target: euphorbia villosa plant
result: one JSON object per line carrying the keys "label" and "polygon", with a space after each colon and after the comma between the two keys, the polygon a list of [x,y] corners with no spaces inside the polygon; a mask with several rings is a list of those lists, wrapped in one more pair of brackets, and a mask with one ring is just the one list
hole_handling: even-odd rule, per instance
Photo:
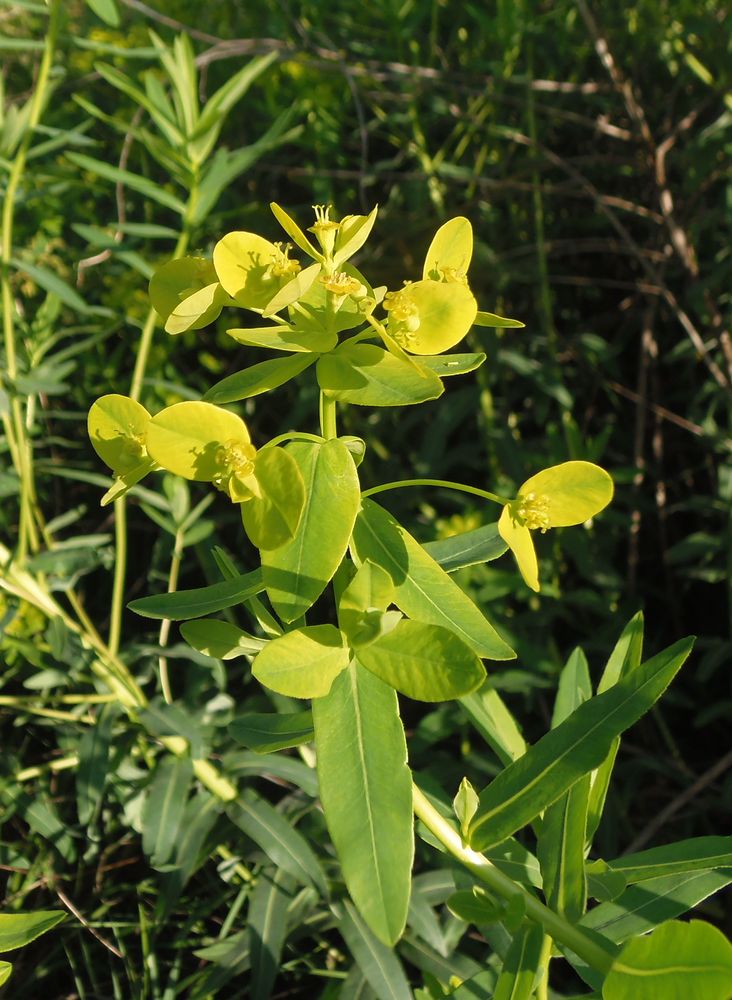
{"label": "euphorbia villosa plant", "polygon": [[[528,747],[516,722],[486,678],[485,660],[509,660],[515,652],[449,574],[457,568],[512,551],[527,586],[541,587],[532,532],[585,523],[603,510],[613,496],[609,473],[587,461],[570,461],[535,472],[512,498],[445,480],[410,479],[362,488],[358,472],[365,446],[361,438],[338,436],[337,406],[406,406],[440,397],[446,377],[470,373],[486,360],[480,353],[449,353],[474,326],[522,325],[479,309],[468,282],[473,233],[467,218],[454,218],[438,230],[426,253],[422,274],[390,290],[373,286],[351,262],[370,236],[377,213],[333,219],[329,208],[318,206],[307,233],[276,203],[271,209],[290,242],[272,242],[252,232],[232,232],[216,243],[211,260],[193,256],[169,261],[149,283],[152,302],[170,334],[205,328],[227,307],[246,317],[226,331],[233,341],[276,354],[218,382],[202,400],[178,402],[151,416],[140,403],[120,395],[101,396],[89,413],[92,445],[115,475],[103,503],[119,498],[155,469],[212,485],[240,508],[243,528],[260,555],[260,564],[241,576],[221,559],[222,582],[199,590],[137,600],[131,606],[143,616],[182,620],[181,633],[195,649],[222,659],[247,653],[258,682],[279,695],[311,701],[310,711],[239,717],[231,732],[251,748],[266,753],[314,742],[320,798],[348,893],[379,948],[398,942],[408,918],[416,814],[419,833],[455,858],[472,878],[447,901],[452,913],[483,930],[500,925],[509,941],[470,983],[427,984],[419,996],[548,997],[550,960],[563,955],[604,1000],[700,997],[723,1000],[732,992],[732,947],[711,924],[672,920],[727,880],[720,872],[732,863],[731,838],[702,838],[609,861],[587,859],[604,804],[620,735],[656,702],[690,652],[687,638],[642,663],[642,617],[636,616],[625,628],[593,694],[585,658],[575,654],[562,674],[550,732]],[[412,780],[396,693],[428,703],[457,698],[504,768],[479,795],[463,780],[451,806],[428,775],[424,789]],[[496,523],[446,541],[423,546],[371,496],[414,485],[461,489],[500,506]],[[243,419],[225,406],[272,390],[297,377],[318,380],[319,426],[254,443]],[[259,637],[206,615],[236,605],[249,614]],[[208,770],[198,767],[197,776],[225,798],[233,798]],[[319,600],[330,583],[337,617]],[[679,878],[686,879],[686,893],[669,893]],[[394,979],[392,996],[407,995]],[[719,871],[717,882],[698,877]]]}

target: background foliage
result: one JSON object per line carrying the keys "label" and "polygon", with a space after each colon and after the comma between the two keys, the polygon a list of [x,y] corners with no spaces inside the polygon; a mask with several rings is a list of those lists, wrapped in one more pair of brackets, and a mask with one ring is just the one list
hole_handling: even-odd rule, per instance
{"label": "background foliage", "polygon": [[[466,215],[477,233],[471,283],[481,304],[526,322],[525,330],[475,330],[469,347],[490,357],[475,379],[449,386],[445,399],[410,411],[346,411],[342,430],[367,438],[364,482],[436,473],[508,494],[534,471],[574,457],[602,463],[617,480],[616,500],[593,532],[565,533],[561,549],[545,538],[542,595],[530,595],[507,560],[462,571],[460,583],[490,609],[520,658],[493,676],[531,738],[546,728],[555,678],[576,644],[585,649],[594,678],[628,617],[642,607],[651,651],[691,631],[699,635],[692,665],[625,744],[599,840],[607,854],[721,830],[732,800],[729,742],[732,525],[730,282],[730,30],[726,6],[713,0],[600,4],[434,0],[244,5],[169,0],[157,10],[134,1],[97,3],[108,24],[79,2],[64,4],[50,98],[15,203],[13,295],[20,304],[21,388],[37,401],[29,415],[39,500],[56,545],[30,559],[63,603],[73,587],[99,631],[106,633],[114,559],[112,518],[97,506],[104,479],[86,438],[85,412],[100,392],[127,392],[147,308],[147,276],[174,251],[178,218],[139,188],[99,174],[73,155],[91,156],[177,194],[182,192],[138,133],[149,124],[137,101],[114,86],[101,63],[136,80],[147,69],[164,79],[148,27],[169,43],[187,32],[196,53],[201,97],[209,96],[251,57],[271,53],[273,62],[226,118],[219,143],[228,150],[272,138],[191,230],[191,248],[207,252],[223,232],[237,228],[278,235],[266,206],[272,199],[306,217],[313,202],[334,204],[340,213],[380,206],[374,280],[417,271],[429,238],[445,217]],[[155,842],[154,789],[191,779],[146,747],[140,733],[166,734],[171,718],[133,725],[102,700],[89,650],[28,606],[9,599],[2,605],[4,826],[0,860],[7,871],[7,910],[65,905],[83,915],[20,955],[13,996],[221,996],[255,966],[259,993],[336,996],[344,974],[352,996],[365,996],[346,956],[362,949],[356,915],[315,905],[313,883],[266,851],[243,815],[223,817],[202,792],[168,822],[170,843]],[[324,840],[322,818],[312,806],[312,773],[295,755],[268,772],[226,732],[236,704],[265,708],[264,697],[241,662],[195,657],[173,631],[167,653],[181,731],[193,730],[249,789],[251,814],[293,816],[310,843]],[[157,329],[141,397],[150,410],[190,396],[243,365],[247,353],[214,329],[171,339]],[[167,480],[129,510],[129,597],[166,588],[177,530],[202,495]],[[465,774],[481,785],[496,768],[453,704],[425,711],[406,705],[413,767],[452,789]],[[32,95],[48,17],[40,4],[2,1],[0,31],[6,124]],[[412,492],[388,505],[426,541],[481,522],[485,509],[453,496]],[[401,949],[414,985],[446,972],[466,976],[482,951],[471,941],[447,961],[462,931],[444,914],[428,950],[416,934]],[[180,587],[215,579],[211,545],[240,546],[235,519],[219,498],[184,539]],[[261,440],[314,419],[316,398],[286,390],[246,405],[247,423]],[[159,636],[144,620],[125,614],[122,656],[140,682],[154,689]],[[16,482],[4,453],[0,456],[0,541],[12,548],[17,531]],[[287,915],[281,940],[262,942],[241,929],[245,911],[254,927],[270,908]],[[446,894],[425,856],[418,878],[426,901],[439,904]],[[77,754],[86,762],[82,782],[58,764]],[[724,926],[722,905],[716,896],[705,915]],[[11,142],[0,150],[5,168],[15,154]]]}

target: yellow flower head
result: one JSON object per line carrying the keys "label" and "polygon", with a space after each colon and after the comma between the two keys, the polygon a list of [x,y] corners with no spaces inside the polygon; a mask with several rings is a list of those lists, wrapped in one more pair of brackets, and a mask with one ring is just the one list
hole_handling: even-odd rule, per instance
{"label": "yellow flower head", "polygon": [[613,481],[607,472],[595,464],[583,461],[570,461],[541,471],[526,481],[520,488],[516,499],[505,505],[498,523],[499,533],[513,553],[525,582],[534,591],[539,591],[538,564],[531,533],[532,529],[546,532],[549,528],[569,526],[584,523],[605,508],[613,496]]}

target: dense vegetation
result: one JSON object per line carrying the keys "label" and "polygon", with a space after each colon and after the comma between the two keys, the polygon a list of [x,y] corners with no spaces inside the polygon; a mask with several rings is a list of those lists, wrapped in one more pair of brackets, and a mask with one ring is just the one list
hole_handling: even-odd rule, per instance
{"label": "dense vegetation", "polygon": [[[366,439],[363,483],[436,475],[511,495],[534,471],[570,460],[597,462],[614,475],[616,498],[593,526],[539,539],[543,591],[531,593],[508,558],[459,570],[459,584],[499,622],[518,659],[489,673],[532,743],[548,726],[559,672],[579,645],[596,680],[626,621],[642,609],[650,654],[691,632],[699,636],[690,661],[664,699],[624,741],[595,849],[604,858],[675,840],[723,833],[732,802],[730,655],[732,651],[732,342],[730,338],[730,24],[724,3],[638,0],[620,5],[434,0],[247,5],[167,0],[157,8],[128,0],[55,5],[1,0],[0,178],[3,207],[4,349],[0,401],[5,433],[0,451],[0,620],[3,830],[0,852],[7,912],[67,908],[74,916],[15,958],[12,996],[156,998],[229,996],[370,997],[369,962],[328,844],[307,751],[263,758],[243,748],[226,728],[237,713],[273,708],[243,659],[220,661],[193,651],[176,633],[122,609],[122,600],[219,580],[216,546],[244,569],[254,552],[242,547],[239,516],[223,498],[168,476],[148,480],[127,502],[126,576],[112,508],[98,505],[110,482],[87,440],[86,413],[99,394],[132,391],[152,412],[203,392],[252,361],[251,350],[226,337],[224,321],[170,338],[151,312],[146,288],[153,270],[186,248],[207,255],[223,233],[239,228],[281,238],[268,206],[274,200],[303,221],[313,203],[334,205],[337,216],[380,208],[369,273],[374,285],[418,276],[431,235],[448,217],[468,217],[476,234],[470,285],[482,307],[523,321],[525,328],[473,328],[466,349],[489,356],[474,376],[449,381],[444,398],[410,408],[342,409],[342,432]],[[199,741],[246,792],[247,816],[286,816],[317,850],[333,889],[332,906],[257,838],[252,819],[233,823],[198,786],[161,840],[151,804],[176,779],[184,802],[192,776],[176,772],[161,741],[175,734]],[[468,979],[502,941],[474,935],[444,908],[443,862],[420,844],[414,921],[398,952],[413,988],[437,998],[452,976]],[[433,706],[404,702],[411,766],[452,797],[463,775],[481,788],[499,767],[456,701]],[[201,104],[236,74],[251,69],[215,121],[215,144],[197,161],[175,130],[156,123],[139,95],[145,73],[161,92],[173,91],[189,44],[195,56]],[[388,509],[424,542],[486,524],[496,513],[467,495],[431,489],[390,494]],[[264,441],[294,427],[317,429],[318,391],[294,384],[239,404],[255,439]],[[160,692],[162,656],[175,710],[124,715],[99,659],[105,642],[152,699]],[[700,915],[731,933],[717,879],[699,891]],[[35,103],[52,34],[56,35],[43,108]],[[27,578],[9,575],[9,555],[19,548]],[[568,968],[562,988],[567,996],[583,988]],[[36,601],[30,579],[55,603]]]}

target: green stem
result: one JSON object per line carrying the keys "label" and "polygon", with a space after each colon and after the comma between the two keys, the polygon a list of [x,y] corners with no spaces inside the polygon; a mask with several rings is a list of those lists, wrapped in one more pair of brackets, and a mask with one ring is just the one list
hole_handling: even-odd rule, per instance
{"label": "green stem", "polygon": [[337,438],[336,410],[336,401],[321,391],[319,405],[320,423],[322,436],[326,439]]}
{"label": "green stem", "polygon": [[409,480],[395,481],[368,489],[362,492],[362,499],[371,496],[394,489],[405,487],[430,486],[450,489],[478,496],[504,506],[512,502],[510,500],[479,488],[453,482],[435,479],[411,479]]}
{"label": "green stem", "polygon": [[0,277],[6,371],[12,394],[10,419],[4,419],[3,423],[8,438],[10,451],[20,482],[20,498],[18,560],[23,561],[29,547],[37,550],[38,538],[34,521],[34,510],[36,499],[31,444],[27,436],[20,401],[15,394],[14,383],[18,374],[18,363],[15,333],[15,309],[9,275],[13,248],[14,210],[20,183],[24,173],[28,152],[47,98],[49,78],[57,42],[61,12],[61,0],[51,0],[48,29],[45,36],[45,44],[33,95],[27,126],[11,166],[2,209],[0,245]]}
{"label": "green stem", "polygon": [[[179,528],[175,535],[173,552],[169,574],[167,593],[174,593],[177,589],[183,551],[183,530]],[[169,678],[167,657],[160,655],[158,661],[161,687],[166,704],[172,704],[173,698]],[[171,619],[162,619],[159,634],[159,646],[164,648],[167,643],[170,631]]]}
{"label": "green stem", "polygon": [[[115,502],[115,569],[111,602],[109,638],[108,645],[114,654],[118,651],[121,639],[121,627],[125,593],[127,558],[127,515],[126,498],[122,497]],[[129,394],[132,399],[139,401],[155,328],[158,319],[156,311],[151,308],[144,324],[141,335]],[[185,222],[173,253],[173,259],[183,256],[189,244],[190,230]],[[188,205],[193,203],[197,195],[195,184],[190,193]]]}
{"label": "green stem", "polygon": [[486,857],[466,846],[457,830],[443,818],[417,786],[413,784],[413,805],[414,813],[453,856],[478,879],[508,902],[517,896],[522,896],[527,917],[539,924],[553,940],[567,947],[594,969],[603,974],[607,974],[613,962],[613,955],[598,944],[578,927],[571,924],[540,901],[531,893],[497,869]]}
{"label": "green stem", "polygon": [[549,1000],[549,971],[552,954],[552,949],[553,943],[550,935],[545,934],[543,939],[541,953],[539,962],[540,974],[540,978],[536,986],[536,992],[535,996],[536,1000]]}
{"label": "green stem", "polygon": [[258,450],[262,451],[268,448],[273,447],[283,442],[294,440],[294,441],[301,440],[309,441],[322,444],[324,440],[323,435],[317,435],[304,432],[293,431],[283,433],[271,439]]}

